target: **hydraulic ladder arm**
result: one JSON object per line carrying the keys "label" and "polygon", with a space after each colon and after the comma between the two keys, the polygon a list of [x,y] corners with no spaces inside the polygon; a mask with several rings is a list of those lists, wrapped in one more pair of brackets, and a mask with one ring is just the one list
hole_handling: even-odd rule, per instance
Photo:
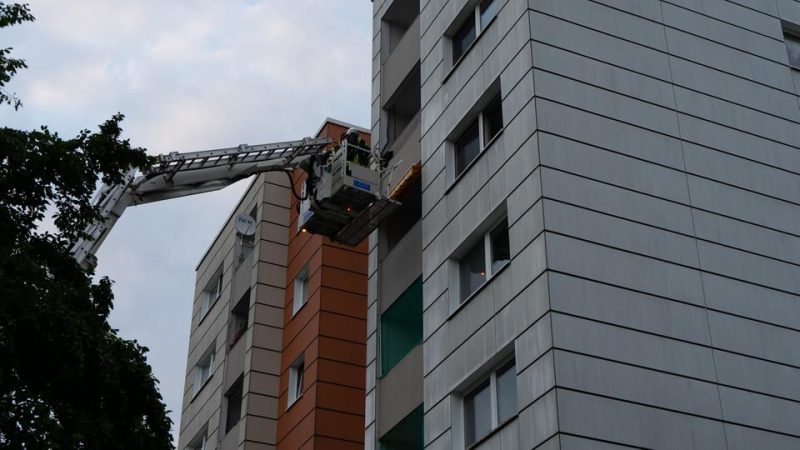
{"label": "hydraulic ladder arm", "polygon": [[314,156],[321,154],[333,141],[327,138],[307,139],[303,140],[253,146],[245,145],[231,148],[187,153],[175,153],[159,156],[153,167],[143,173],[135,168],[130,169],[122,182],[111,186],[103,185],[92,201],[100,208],[101,220],[87,228],[85,238],[80,239],[71,246],[70,252],[79,264],[85,268],[95,265],[96,259],[94,255],[116,222],[128,206],[132,206],[218,190],[246,177],[263,172],[292,170],[307,162]]}

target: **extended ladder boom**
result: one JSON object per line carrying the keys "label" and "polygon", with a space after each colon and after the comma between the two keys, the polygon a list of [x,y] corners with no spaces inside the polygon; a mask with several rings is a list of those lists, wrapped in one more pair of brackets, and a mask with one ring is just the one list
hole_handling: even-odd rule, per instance
{"label": "extended ladder boom", "polygon": [[303,140],[251,146],[247,145],[224,149],[184,153],[172,153],[158,157],[156,164],[144,173],[137,176],[138,169],[131,169],[125,176],[123,182],[111,186],[103,185],[94,198],[95,205],[99,206],[102,220],[92,225],[86,230],[87,238],[78,240],[69,251],[84,268],[95,264],[94,255],[116,222],[128,206],[136,205],[218,190],[242,179],[261,172],[291,170],[321,152],[334,141],[328,138],[308,139]]}

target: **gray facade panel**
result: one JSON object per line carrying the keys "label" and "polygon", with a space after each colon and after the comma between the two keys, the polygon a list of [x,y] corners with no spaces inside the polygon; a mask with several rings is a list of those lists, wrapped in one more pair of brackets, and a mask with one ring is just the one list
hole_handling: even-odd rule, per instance
{"label": "gray facade panel", "polygon": [[554,311],[608,323],[623,327],[646,332],[703,345],[711,345],[706,314],[702,307],[666,299],[591,281],[563,274],[551,273],[549,277],[549,288],[551,295],[551,304]]}
{"label": "gray facade panel", "polygon": [[725,423],[725,430],[728,442],[728,450],[770,449],[771,450],[794,450],[800,447],[800,439],[786,435]]}
{"label": "gray facade panel", "polygon": [[710,274],[704,273],[703,277],[707,303],[709,308],[782,326],[800,330],[800,297],[787,293],[764,287],[754,285],[741,281]]}
{"label": "gray facade panel", "polygon": [[713,381],[716,375],[712,355],[710,348],[605,324],[552,312],[553,345],[557,348],[652,369],[709,381]]}
{"label": "gray facade panel", "polygon": [[[421,0],[419,24],[422,76],[421,151],[423,187],[421,237],[423,288],[425,447],[461,449],[464,425],[453,421],[469,384],[487,376],[513,348],[517,372],[518,416],[475,448],[690,448],[796,448],[800,395],[796,381],[800,365],[800,163],[800,72],[788,68],[780,20],[800,22],[800,2],[789,0],[499,0],[500,12],[456,65],[450,59],[452,34],[479,2],[464,0]],[[456,296],[460,254],[483,233],[485,222],[504,207],[508,217],[510,264],[461,306]],[[504,131],[459,178],[453,176],[453,142],[479,112],[499,79]],[[367,436],[375,437],[375,426],[367,423]]]}
{"label": "gray facade panel", "polygon": [[599,397],[562,389],[558,389],[558,405],[559,427],[561,432],[593,437],[616,443],[644,448],[673,449],[677,450],[694,449],[712,450],[717,449],[726,449],[725,435],[722,422],[712,420],[606,398]]}
{"label": "gray facade panel", "polygon": [[719,420],[722,416],[716,384],[650,370],[562,351],[555,350],[555,371],[559,387],[632,402]]}

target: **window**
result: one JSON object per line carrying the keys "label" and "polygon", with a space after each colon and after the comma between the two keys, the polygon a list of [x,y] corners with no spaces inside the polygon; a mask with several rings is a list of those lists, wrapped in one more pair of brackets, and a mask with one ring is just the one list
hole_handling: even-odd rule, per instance
{"label": "window", "polygon": [[244,334],[247,330],[249,317],[250,295],[250,290],[248,290],[243,296],[231,312],[231,318],[229,326],[229,337],[228,341],[229,345],[229,349],[233,347]]}
{"label": "window", "polygon": [[454,153],[455,171],[454,178],[460,176],[478,156],[499,134],[503,128],[502,104],[500,95],[499,93],[491,99],[487,105],[478,115],[478,116],[454,142]]}
{"label": "window", "polygon": [[187,450],[210,450],[208,439],[207,424],[190,442],[187,446]]}
{"label": "window", "polygon": [[292,314],[295,315],[306,303],[310,295],[310,278],[309,267],[307,266],[300,271],[295,279],[294,284],[293,305]]}
{"label": "window", "polygon": [[452,60],[454,64],[460,60],[496,16],[499,9],[499,5],[497,0],[484,0],[472,8],[465,19],[463,24],[459,27],[452,36]]}
{"label": "window", "polygon": [[383,222],[386,240],[385,251],[381,249],[383,256],[388,255],[413,227],[420,219],[422,215],[422,197],[421,176],[417,176],[406,192],[399,199],[401,205],[391,219]]}
{"label": "window", "polygon": [[421,80],[420,63],[417,63],[399,85],[384,106],[381,120],[385,139],[384,149],[395,151],[405,143],[414,127],[416,117],[419,113],[421,106],[420,88]]}
{"label": "window", "polygon": [[209,282],[201,295],[200,314],[200,321],[205,317],[212,307],[221,296],[223,284],[223,278],[222,269],[221,266]]}
{"label": "window", "polygon": [[206,384],[213,374],[215,358],[215,344],[212,344],[210,348],[205,352],[196,365],[194,370],[193,391],[193,396],[197,395],[205,384]]}
{"label": "window", "polygon": [[422,341],[423,328],[422,323],[423,312],[422,307],[422,278],[420,277],[408,288],[398,298],[380,317],[381,376],[385,375]]}
{"label": "window", "polygon": [[507,216],[503,216],[489,231],[483,234],[473,246],[466,251],[464,255],[458,262],[458,279],[459,298],[462,303],[504,267],[510,260],[510,251]]}
{"label": "window", "polygon": [[412,412],[380,438],[380,450],[422,450],[424,447],[424,418],[423,405],[421,405]]}
{"label": "window", "polygon": [[788,55],[789,65],[796,69],[800,70],[800,26],[785,24],[784,27],[784,37]]}
{"label": "window", "polygon": [[231,431],[231,429],[237,425],[241,417],[241,413],[243,392],[243,376],[240,376],[229,389],[225,394],[226,401],[227,405],[226,410],[226,422],[225,430],[226,434]]}
{"label": "window", "polygon": [[304,357],[302,356],[292,364],[289,369],[289,386],[287,400],[287,409],[299,399],[303,395],[304,379]]}
{"label": "window", "polygon": [[464,410],[464,442],[468,448],[517,415],[517,394],[515,361],[511,360],[481,382],[464,396],[463,406]]}
{"label": "window", "polygon": [[460,175],[477,157],[481,150],[479,126],[479,121],[474,121],[467,129],[455,142],[455,165],[456,176]]}

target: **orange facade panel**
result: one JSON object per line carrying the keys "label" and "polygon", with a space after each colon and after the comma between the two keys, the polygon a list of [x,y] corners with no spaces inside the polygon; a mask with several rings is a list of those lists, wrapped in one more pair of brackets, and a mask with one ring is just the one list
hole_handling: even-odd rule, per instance
{"label": "orange facade panel", "polygon": [[[292,195],[289,219],[287,266],[283,283],[283,326],[277,430],[278,449],[294,450],[305,448],[350,450],[363,447],[364,400],[366,341],[367,242],[351,248],[333,244],[327,239],[296,230],[298,200]],[[287,409],[291,378],[298,372],[291,366],[303,356],[303,395]],[[295,280],[304,270],[308,271],[308,300],[295,315],[293,309]],[[332,137],[337,140],[346,132],[347,128],[334,122],[327,122],[318,136]],[[293,180],[295,191],[299,193],[305,176],[297,171]]]}

